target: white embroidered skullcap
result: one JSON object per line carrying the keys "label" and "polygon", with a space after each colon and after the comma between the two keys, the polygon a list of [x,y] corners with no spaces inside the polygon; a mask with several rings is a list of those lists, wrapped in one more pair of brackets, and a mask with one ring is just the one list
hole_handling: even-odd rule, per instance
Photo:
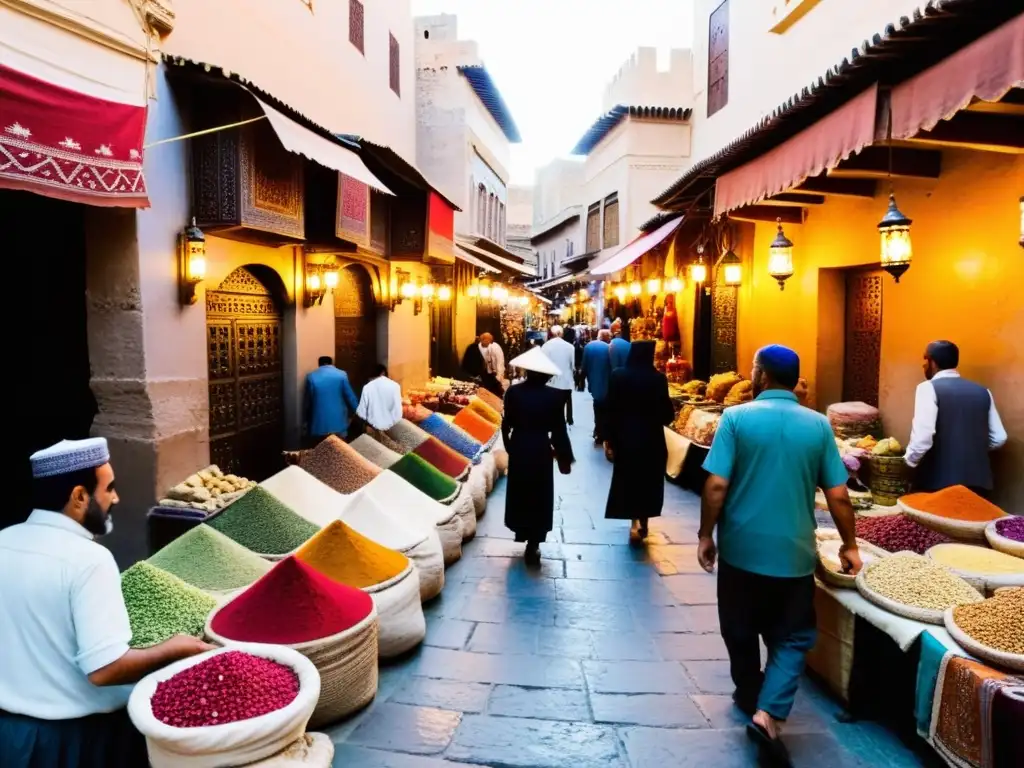
{"label": "white embroidered skullcap", "polygon": [[79,440],[64,440],[54,445],[36,452],[30,456],[33,478],[43,478],[66,474],[81,470],[99,467],[109,462],[109,450],[106,438],[98,437]]}

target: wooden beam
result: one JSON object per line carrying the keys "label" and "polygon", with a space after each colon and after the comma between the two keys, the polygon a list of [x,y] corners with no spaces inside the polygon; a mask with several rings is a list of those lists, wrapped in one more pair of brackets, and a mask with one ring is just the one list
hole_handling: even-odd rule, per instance
{"label": "wooden beam", "polygon": [[876,197],[877,183],[874,179],[834,178],[826,176],[819,176],[808,179],[793,190],[799,192],[808,192],[831,196],[865,198],[872,198]]}
{"label": "wooden beam", "polygon": [[865,148],[859,153],[841,162],[839,166],[827,172],[830,177],[849,178],[883,178],[888,177],[934,179],[939,178],[941,169],[941,151],[918,149],[880,145],[874,145]]}
{"label": "wooden beam", "polygon": [[913,138],[913,142],[941,146],[954,146],[986,151],[1010,153],[1024,153],[1024,119],[1002,114],[989,114],[978,112],[960,112],[949,120],[942,120],[930,131],[922,131]]}
{"label": "wooden beam", "polygon": [[737,221],[754,222],[775,222],[778,218],[785,224],[803,224],[805,210],[801,207],[758,205],[750,205],[728,212],[729,219]]}
{"label": "wooden beam", "polygon": [[819,205],[824,204],[825,200],[825,196],[820,194],[813,194],[794,192],[786,192],[767,198],[761,202],[765,205],[790,206]]}

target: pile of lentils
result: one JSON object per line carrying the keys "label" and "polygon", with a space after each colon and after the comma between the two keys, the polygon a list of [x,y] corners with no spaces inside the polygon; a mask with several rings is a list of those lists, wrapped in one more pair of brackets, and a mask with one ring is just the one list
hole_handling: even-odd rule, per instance
{"label": "pile of lentils", "polygon": [[293,670],[279,663],[243,652],[231,651],[215,655],[159,683],[151,700],[151,707],[154,717],[167,725],[183,728],[210,726],[247,720],[287,707],[296,697],[299,690],[298,679]]}
{"label": "pile of lentils", "polygon": [[123,597],[128,612],[132,634],[130,644],[132,648],[146,647],[162,642],[177,634],[183,634],[199,637],[203,635],[206,619],[217,605],[217,600],[175,576],[142,560],[122,573],[121,584]]}
{"label": "pile of lentils", "polygon": [[208,592],[223,593],[246,587],[271,569],[271,563],[207,525],[199,525],[177,539],[149,558],[149,563],[178,577],[191,585]]}
{"label": "pile of lentils", "polygon": [[965,581],[945,568],[924,557],[906,552],[901,552],[895,555],[878,560],[865,568],[865,583],[871,590],[897,603],[926,610],[943,611],[954,606],[979,602],[984,598]]}
{"label": "pile of lentils", "polygon": [[1001,536],[1019,542],[1024,542],[1024,517],[1020,516],[1009,516],[1005,518],[997,520],[995,524],[995,530]]}
{"label": "pile of lentils", "polygon": [[998,590],[992,598],[976,604],[959,606],[954,609],[953,616],[955,623],[962,631],[975,640],[984,645],[1006,653],[1024,655],[1024,588],[1006,588]]}
{"label": "pile of lentils", "polygon": [[319,527],[303,518],[261,487],[257,486],[207,521],[208,525],[255,553],[266,555],[283,555],[294,551],[319,531]]}
{"label": "pile of lentils", "polygon": [[933,546],[952,541],[949,537],[930,529],[905,516],[899,514],[879,517],[859,517],[856,522],[856,536],[889,552],[909,551],[922,555]]}

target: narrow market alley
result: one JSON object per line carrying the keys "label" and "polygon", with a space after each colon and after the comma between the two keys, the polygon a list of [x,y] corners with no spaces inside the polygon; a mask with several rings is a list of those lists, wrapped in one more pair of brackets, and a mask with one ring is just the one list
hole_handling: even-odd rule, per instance
{"label": "narrow market alley", "polygon": [[[556,476],[556,529],[543,547],[540,568],[526,568],[503,520],[503,480],[492,496],[474,541],[466,543],[462,560],[447,571],[444,594],[423,607],[429,620],[425,645],[407,659],[381,668],[380,689],[372,706],[329,731],[337,747],[334,765],[349,768],[438,768],[464,764],[534,768],[689,766],[736,768],[757,765],[756,752],[743,733],[744,720],[732,705],[726,652],[718,628],[714,577],[702,573],[695,558],[700,501],[692,494],[668,484],[663,518],[653,522],[646,548],[628,546],[628,523],[602,519],[612,468],[591,441],[592,411],[590,395],[575,393],[576,425],[570,429],[576,460],[571,476]],[[884,727],[870,723],[842,723],[835,718],[840,709],[817,684],[805,679],[793,715],[784,732],[796,766],[928,766]]]}

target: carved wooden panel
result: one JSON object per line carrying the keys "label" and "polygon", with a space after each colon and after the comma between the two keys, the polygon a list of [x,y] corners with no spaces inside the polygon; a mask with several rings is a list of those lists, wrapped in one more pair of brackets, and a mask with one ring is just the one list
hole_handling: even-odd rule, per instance
{"label": "carved wooden panel", "polygon": [[709,22],[708,85],[707,108],[708,118],[724,107],[728,101],[729,26],[729,0],[724,0],[711,15]]}
{"label": "carved wooden panel", "polygon": [[300,238],[304,237],[304,217],[302,163],[301,159],[285,150],[267,122],[262,121],[243,128],[241,135],[241,189],[242,209],[241,224],[250,228]]}
{"label": "carved wooden panel", "polygon": [[349,0],[349,40],[360,52],[365,54],[364,41],[364,8],[363,3],[358,0]]}
{"label": "carved wooden panel", "polygon": [[591,252],[601,248],[601,207],[599,202],[590,206],[588,210],[586,226],[586,251]]}
{"label": "carved wooden panel", "polygon": [[613,196],[605,201],[604,208],[603,231],[603,240],[602,247],[607,248],[615,246],[619,244],[619,204],[617,196]]}
{"label": "carved wooden panel", "polygon": [[383,194],[370,189],[370,249],[380,255],[388,255],[389,208],[389,196]]}
{"label": "carved wooden panel", "polygon": [[713,289],[712,304],[712,373],[718,373],[737,370],[737,288],[717,283]]}
{"label": "carved wooden panel", "polygon": [[370,245],[370,190],[367,184],[344,174],[338,172],[337,208],[335,222],[335,236],[364,247]]}
{"label": "carved wooden panel", "polygon": [[425,251],[427,219],[427,196],[410,194],[390,200],[391,216],[390,214],[391,234],[390,244],[392,256],[408,259],[421,259]]}
{"label": "carved wooden panel", "polygon": [[400,54],[400,47],[398,42],[394,35],[389,33],[389,82],[391,90],[397,95],[401,95],[400,82],[401,71]]}
{"label": "carved wooden panel", "polygon": [[283,402],[282,325],[280,312],[268,288],[248,269],[241,267],[229,274],[216,290],[207,291],[207,322],[210,442],[211,461],[223,470],[255,479],[263,479],[278,470],[283,446]]}
{"label": "carved wooden panel", "polygon": [[844,401],[862,401],[877,407],[879,400],[882,317],[883,306],[882,295],[884,282],[881,272],[850,272],[846,280],[846,319],[843,397]]}
{"label": "carved wooden panel", "polygon": [[238,223],[240,219],[238,196],[239,192],[239,143],[237,131],[222,131],[211,135],[198,137],[192,140],[193,180],[193,195],[196,217],[200,226],[225,223]]}
{"label": "carved wooden panel", "polygon": [[376,325],[376,311],[370,277],[361,266],[351,266],[340,270],[338,287],[334,290],[335,302],[335,361],[337,366],[348,373],[354,386],[360,387],[368,381],[377,362]]}

